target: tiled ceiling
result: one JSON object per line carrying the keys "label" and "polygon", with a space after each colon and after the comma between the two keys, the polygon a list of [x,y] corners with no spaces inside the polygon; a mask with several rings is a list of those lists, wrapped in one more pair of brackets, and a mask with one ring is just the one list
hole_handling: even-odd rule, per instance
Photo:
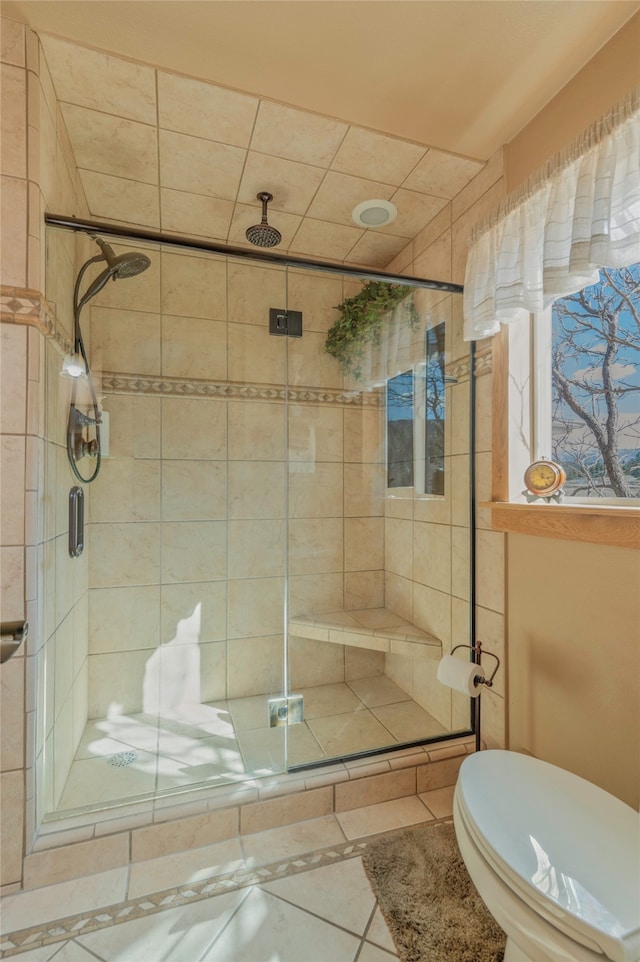
{"label": "tiled ceiling", "polygon": [[[92,216],[246,247],[245,230],[260,219],[259,190],[273,193],[268,220],[283,233],[279,252],[383,268],[478,172],[498,147],[509,142],[640,7],[640,0],[374,0],[90,0],[1,0],[3,14],[29,23],[42,38]],[[354,223],[350,213],[361,200],[392,200],[399,216],[386,227],[365,230]]]}
{"label": "tiled ceiling", "polygon": [[[283,235],[278,250],[296,255],[378,267],[386,266],[483,167],[483,163],[230,89],[125,60],[57,38],[43,36],[44,49],[92,217],[202,237],[246,248],[245,230],[260,221],[261,206],[256,194],[265,190],[273,194],[267,218]],[[353,207],[369,199],[390,201],[398,208],[397,218],[387,226],[365,229],[352,220]]]}

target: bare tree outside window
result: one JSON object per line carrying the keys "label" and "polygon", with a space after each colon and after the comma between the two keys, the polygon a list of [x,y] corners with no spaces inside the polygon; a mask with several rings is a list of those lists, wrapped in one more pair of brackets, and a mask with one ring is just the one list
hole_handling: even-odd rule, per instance
{"label": "bare tree outside window", "polygon": [[566,494],[583,497],[640,498],[640,263],[627,268],[601,270],[599,283],[555,301],[552,311],[552,443],[554,459],[563,465],[567,473]]}

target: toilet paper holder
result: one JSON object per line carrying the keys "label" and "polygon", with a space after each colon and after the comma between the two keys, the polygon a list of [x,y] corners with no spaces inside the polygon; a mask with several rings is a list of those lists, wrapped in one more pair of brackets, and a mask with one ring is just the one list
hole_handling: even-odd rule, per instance
{"label": "toilet paper holder", "polygon": [[[457,645],[452,649],[451,655],[457,650],[463,648],[469,649],[474,655],[474,663],[480,667],[482,655],[488,655],[496,660],[496,665],[492,673],[488,678],[478,675],[475,680],[475,684],[492,687],[494,678],[500,666],[500,660],[496,655],[483,649],[481,641],[477,641],[474,645]],[[480,697],[473,698],[474,712],[475,748],[476,752],[481,750],[481,737],[480,730],[481,714]]]}
{"label": "toilet paper holder", "polygon": [[480,640],[474,645],[467,645],[461,644],[457,645],[452,649],[451,654],[460,649],[465,648],[473,652],[475,656],[474,663],[480,666],[482,654],[487,655],[496,660],[496,665],[492,673],[488,678],[478,675],[475,680],[475,684],[482,684],[488,687],[492,687],[494,678],[500,666],[500,660],[496,655],[483,649]]}

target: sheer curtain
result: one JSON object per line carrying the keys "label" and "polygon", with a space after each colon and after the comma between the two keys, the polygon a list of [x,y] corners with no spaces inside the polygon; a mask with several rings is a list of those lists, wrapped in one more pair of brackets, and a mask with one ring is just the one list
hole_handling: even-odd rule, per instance
{"label": "sheer curtain", "polygon": [[640,88],[613,111],[587,131],[579,141],[544,167],[522,190],[507,200],[491,224],[477,231],[469,250],[464,287],[464,340],[480,339],[496,333],[501,323],[507,323],[529,313],[540,312],[554,300],[597,281],[600,267],[620,268],[640,261]]}

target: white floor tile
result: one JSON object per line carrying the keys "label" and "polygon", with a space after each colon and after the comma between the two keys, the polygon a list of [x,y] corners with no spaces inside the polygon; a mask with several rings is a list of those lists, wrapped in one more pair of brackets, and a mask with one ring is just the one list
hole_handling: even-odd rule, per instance
{"label": "white floor tile", "polygon": [[245,889],[224,894],[183,907],[160,912],[143,918],[119,924],[80,937],[75,940],[107,962],[197,962],[249,894],[249,890]]}
{"label": "white floor tile", "polygon": [[365,941],[358,957],[358,962],[391,962],[399,957],[395,952],[391,953],[374,944]]}
{"label": "white floor tile", "polygon": [[2,912],[3,930],[8,933],[65,917],[82,913],[121,902],[126,898],[127,868],[119,868],[91,876],[90,880],[82,878],[7,896],[2,899]]}
{"label": "white floor tile", "polygon": [[333,845],[345,844],[345,838],[335,817],[329,815],[315,819],[242,837],[242,845],[248,866],[253,867],[292,857]]}
{"label": "white floor tile", "polygon": [[50,962],[96,962],[96,955],[88,951],[75,941],[68,941],[60,948],[58,945],[58,951],[51,958]]}
{"label": "white floor tile", "polygon": [[367,941],[372,942],[390,952],[395,954],[395,946],[383,915],[378,906],[370,926],[366,933],[366,937]]}
{"label": "white floor tile", "polygon": [[130,877],[128,898],[132,899],[191,883],[191,884],[241,869],[244,865],[243,855],[238,838],[233,838],[219,843],[132,864]]}
{"label": "white floor tile", "polygon": [[262,889],[359,935],[363,935],[375,904],[375,898],[359,857],[336,864],[322,867],[294,876],[263,884]]}
{"label": "white floor tile", "polygon": [[437,818],[443,818],[452,816],[453,810],[453,799],[455,786],[449,786],[419,794],[418,796],[435,816]]}
{"label": "white floor tile", "polygon": [[202,957],[201,962],[264,962],[271,959],[280,962],[319,962],[320,957],[328,962],[353,962],[360,944],[359,938],[343,931],[255,887],[220,936]]}

